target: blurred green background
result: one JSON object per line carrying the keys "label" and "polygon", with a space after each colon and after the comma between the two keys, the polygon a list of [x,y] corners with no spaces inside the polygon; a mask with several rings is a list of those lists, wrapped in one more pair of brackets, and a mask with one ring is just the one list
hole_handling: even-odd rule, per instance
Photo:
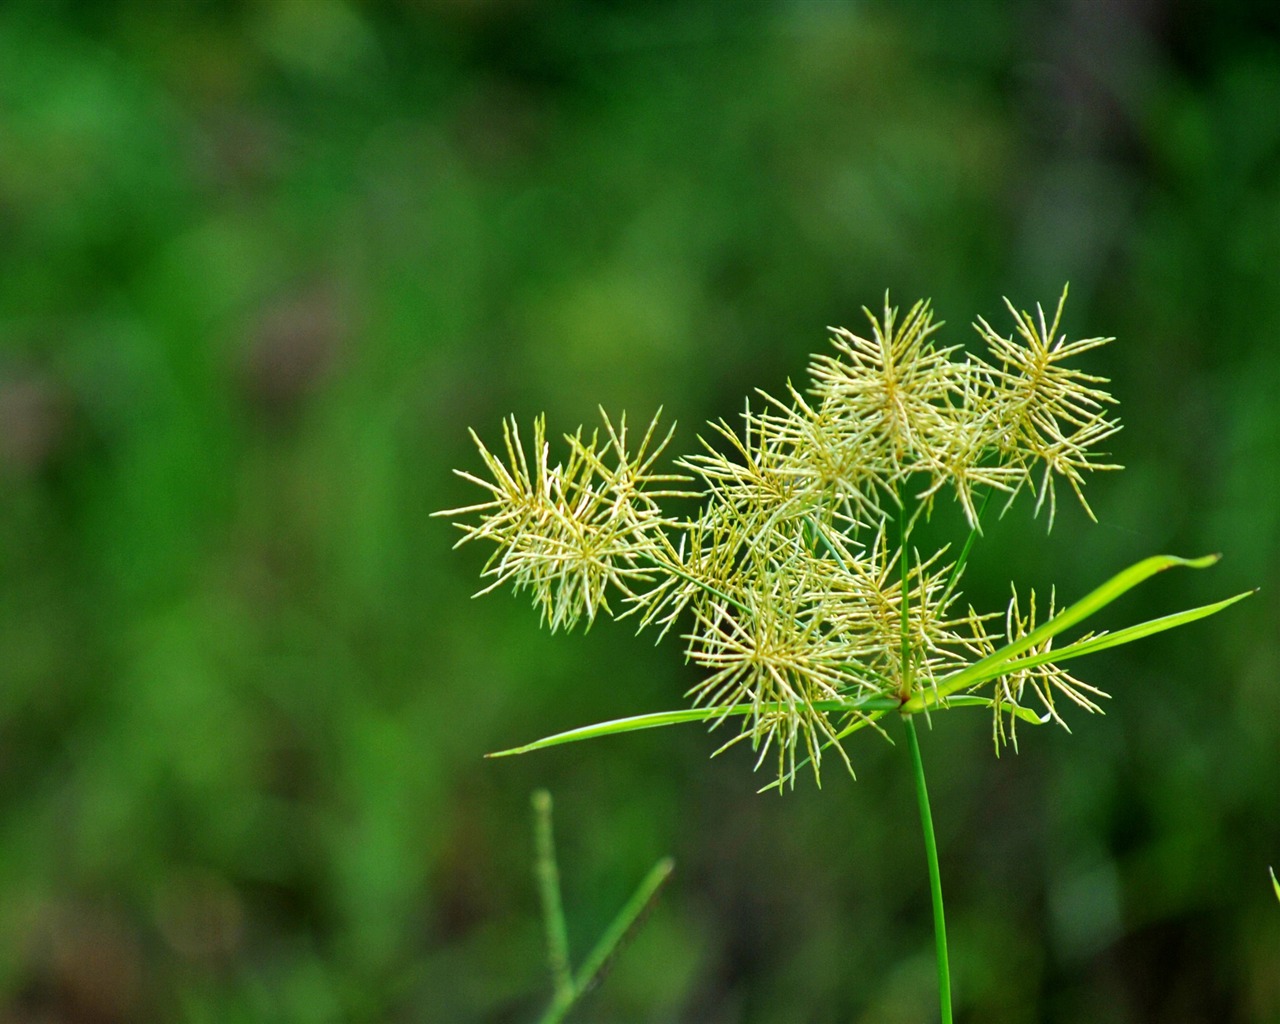
{"label": "blurred green background", "polygon": [[483,551],[450,552],[454,531],[429,512],[474,498],[450,468],[477,468],[465,427],[493,441],[507,412],[569,430],[603,406],[646,418],[661,404],[680,422],[676,450],[690,450],[706,418],[735,415],[750,388],[781,389],[836,323],[859,329],[863,304],[930,296],[959,344],[975,314],[1007,326],[1000,299],[1052,302],[1069,279],[1068,333],[1117,335],[1086,367],[1111,377],[1125,424],[1114,451],[1128,469],[1090,484],[1098,526],[1068,503],[1049,538],[1023,502],[982,541],[966,587],[979,607],[1002,607],[1011,577],[1072,597],[1148,553],[1227,553],[1211,573],[1169,573],[1107,611],[1111,627],[1260,585],[1262,593],[1218,618],[1083,662],[1080,674],[1114,694],[1105,719],[1071,716],[1074,732],[1024,731],[1021,754],[994,758],[985,714],[941,715],[924,739],[942,851],[960,1020],[990,1022],[1280,1021],[1280,919],[1266,867],[1280,862],[1280,361],[1280,21],[1273,6],[1185,2],[589,4],[475,0],[58,3],[21,0],[0,7],[0,1021],[530,1021],[549,995],[530,862],[528,795],[538,785],[553,791],[572,942],[580,956],[653,861],[669,852],[678,868],[657,912],[577,1019],[622,1022],[917,1022],[936,1018],[927,886],[905,752],[866,736],[852,747],[860,778],[759,797],[748,750],[707,760],[718,741],[695,728],[641,734],[494,763],[481,753],[590,721],[676,706],[693,678],[678,653],[609,623],[570,637],[543,634],[525,601],[505,593],[470,602]]}

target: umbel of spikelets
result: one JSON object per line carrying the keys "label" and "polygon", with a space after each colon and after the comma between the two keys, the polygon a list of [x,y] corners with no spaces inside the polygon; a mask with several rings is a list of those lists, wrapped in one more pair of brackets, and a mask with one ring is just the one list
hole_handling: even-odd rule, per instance
{"label": "umbel of spikelets", "polygon": [[[962,559],[944,550],[923,554],[910,545],[911,526],[950,492],[973,531],[980,531],[981,504],[993,492],[1011,502],[1025,487],[1051,526],[1056,513],[1055,481],[1065,480],[1091,517],[1081,489],[1087,472],[1114,468],[1096,446],[1118,430],[1102,380],[1067,363],[1111,339],[1069,341],[1058,335],[1063,301],[1051,319],[1011,309],[1015,329],[1007,336],[978,319],[981,354],[935,344],[940,327],[926,301],[901,313],[886,301],[879,316],[867,311],[868,336],[833,328],[830,349],[811,358],[804,392],[787,383],[781,398],[761,391],[735,425],[718,420],[671,472],[657,469],[674,432],[655,415],[635,442],[624,417],[615,422],[602,409],[600,427],[567,434],[554,460],[543,417],[536,418],[528,444],[511,418],[496,453],[471,432],[486,473],[459,473],[485,491],[485,501],[440,513],[460,520],[461,544],[484,540],[494,547],[482,571],[486,592],[506,584],[527,593],[552,631],[590,623],[601,613],[665,633],[683,621],[686,657],[705,672],[686,694],[713,724],[737,722],[735,742],[749,742],[761,764],[771,755],[780,779],[793,779],[800,759],[818,774],[825,750],[849,762],[839,740],[883,712],[934,692],[934,707],[947,706],[938,683],[997,650],[990,615],[959,608]],[[1042,643],[1032,650],[1033,665],[1011,668],[987,686],[997,742],[1016,741],[1012,714],[1029,701],[1064,726],[1055,695],[1093,712],[1102,694],[1052,664]],[[1023,614],[1016,593],[1005,614],[1007,644],[1036,630],[1035,595]],[[665,499],[692,497],[702,502],[697,512],[682,517],[663,512]]]}

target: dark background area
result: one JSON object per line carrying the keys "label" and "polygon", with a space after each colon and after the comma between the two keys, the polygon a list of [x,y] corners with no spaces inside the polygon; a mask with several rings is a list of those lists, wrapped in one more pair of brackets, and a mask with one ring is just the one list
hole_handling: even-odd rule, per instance
{"label": "dark background area", "polygon": [[1188,2],[547,4],[509,0],[20,3],[0,7],[0,1021],[530,1021],[549,995],[530,862],[528,794],[540,785],[554,792],[571,939],[579,957],[657,857],[673,854],[677,871],[656,913],[576,1019],[639,1022],[921,1022],[936,1014],[927,885],[905,751],[866,735],[851,746],[859,777],[758,797],[748,750],[707,758],[720,741],[693,727],[638,734],[492,763],[482,753],[590,721],[679,706],[692,678],[674,637],[659,647],[612,622],[570,637],[541,633],[527,602],[504,593],[469,601],[483,558],[429,512],[474,499],[450,468],[478,468],[465,428],[496,441],[504,414],[570,431],[602,406],[646,420],[660,404],[680,422],[675,451],[690,451],[706,418],[735,415],[754,386],[779,392],[836,324],[862,329],[861,306],[932,296],[950,343],[969,343],[974,315],[1008,328],[1001,301],[1052,303],[1069,279],[1066,332],[1119,338],[1085,360],[1122,401],[1115,457],[1129,468],[1089,484],[1100,526],[1067,501],[1050,536],[1022,501],[979,544],[965,587],[976,606],[1002,608],[1011,578],[1073,598],[1146,554],[1225,552],[1215,570],[1165,574],[1104,613],[1112,628],[1260,585],[1260,595],[1213,619],[1078,663],[1078,674],[1114,694],[1106,718],[1070,715],[1073,731],[1024,729],[1020,755],[993,756],[985,714],[940,714],[924,738],[947,891],[959,1019],[976,1023],[1280,1021],[1280,913],[1266,871],[1280,860],[1280,403],[1280,46],[1274,5]]}

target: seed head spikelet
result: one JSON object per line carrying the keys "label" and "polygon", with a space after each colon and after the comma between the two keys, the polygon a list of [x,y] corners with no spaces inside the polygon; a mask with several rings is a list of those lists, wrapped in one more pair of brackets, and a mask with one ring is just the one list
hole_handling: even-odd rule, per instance
{"label": "seed head spikelet", "polygon": [[[1055,475],[1066,479],[1090,518],[1096,519],[1082,492],[1084,471],[1119,469],[1118,465],[1101,462],[1092,448],[1121,429],[1118,421],[1107,419],[1102,410],[1116,401],[1097,385],[1108,381],[1063,363],[1114,339],[1098,337],[1067,343],[1066,338],[1057,334],[1067,294],[1065,287],[1051,324],[1047,324],[1042,306],[1037,305],[1035,318],[1006,301],[1021,341],[1001,335],[980,317],[974,325],[987,346],[993,363],[986,367],[986,394],[981,398],[988,411],[987,421],[997,452],[1012,465],[1024,470],[1037,495],[1037,513],[1048,498],[1050,529],[1056,513]],[[1037,482],[1031,477],[1038,464],[1041,472]]]}
{"label": "seed head spikelet", "polygon": [[883,317],[879,321],[869,310],[863,309],[872,327],[872,339],[865,339],[842,328],[833,328],[832,344],[838,353],[815,356],[810,365],[811,391],[824,405],[838,412],[842,419],[853,424],[874,457],[872,461],[896,476],[909,472],[939,429],[940,412],[955,385],[953,364],[949,357],[953,349],[936,349],[931,338],[943,325],[934,322],[928,302],[917,302],[900,321],[886,294]]}
{"label": "seed head spikelet", "polygon": [[460,543],[484,539],[498,544],[481,573],[491,581],[482,594],[510,581],[516,590],[529,590],[549,629],[570,629],[585,617],[588,625],[601,610],[614,614],[608,598],[612,591],[626,597],[654,579],[652,562],[670,546],[664,531],[674,523],[663,515],[657,499],[685,493],[668,485],[682,482],[680,475],[655,473],[653,468],[672,434],[658,435],[658,415],[652,419],[636,452],[628,452],[626,417],[615,425],[602,410],[604,442],[598,429],[588,436],[581,430],[563,437],[568,450],[563,461],[551,464],[544,417],[535,419],[532,464],[527,456],[514,418],[504,424],[505,463],[471,433],[491,478],[487,480],[459,470],[459,475],[489,491],[493,498],[485,502],[436,514],[447,515],[480,514],[479,524],[464,524]]}

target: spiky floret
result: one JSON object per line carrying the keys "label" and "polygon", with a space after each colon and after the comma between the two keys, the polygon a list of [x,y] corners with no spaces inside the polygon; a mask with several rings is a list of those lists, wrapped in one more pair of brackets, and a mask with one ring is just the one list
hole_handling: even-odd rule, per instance
{"label": "spiky floret", "polygon": [[1088,515],[1096,519],[1082,492],[1084,471],[1119,469],[1118,465],[1101,462],[1094,446],[1120,430],[1120,422],[1106,418],[1104,409],[1116,400],[1097,385],[1109,382],[1063,363],[1114,339],[1098,337],[1069,342],[1057,333],[1067,294],[1065,287],[1051,323],[1047,323],[1043,309],[1038,303],[1035,318],[1006,301],[1021,341],[1001,335],[980,317],[974,326],[986,343],[994,363],[985,367],[986,386],[977,398],[994,445],[1003,460],[1025,471],[1029,481],[1038,465],[1040,469],[1039,481],[1033,481],[1037,513],[1048,498],[1050,527],[1056,514],[1055,475],[1066,479]]}
{"label": "spiky floret", "polygon": [[[932,688],[939,679],[968,663],[969,656],[986,634],[981,617],[952,613],[960,593],[951,583],[957,567],[945,560],[945,548],[922,560],[918,551],[906,552],[890,545],[882,527],[862,559],[845,563],[829,581],[833,624],[851,646],[860,651],[864,693],[870,689],[904,702],[921,689]],[[905,558],[908,562],[905,574],[900,563]]]}
{"label": "spiky floret", "polygon": [[949,358],[955,348],[937,349],[931,339],[943,324],[934,322],[928,302],[917,302],[899,322],[897,309],[890,306],[886,295],[882,319],[863,309],[873,329],[869,340],[842,328],[832,328],[835,354],[816,355],[810,363],[811,393],[827,408],[837,410],[843,419],[856,423],[871,462],[895,477],[913,471],[940,432],[945,429],[950,400],[957,388],[957,364]]}
{"label": "spiky floret", "polygon": [[709,423],[712,433],[729,450],[723,451],[705,437],[698,438],[704,450],[680,460],[679,465],[700,479],[710,500],[708,511],[716,518],[730,517],[736,524],[740,542],[748,545],[764,539],[788,519],[805,514],[810,503],[801,483],[785,471],[786,455],[793,444],[771,420],[752,412],[748,402],[742,415],[743,425],[741,436],[724,420]]}
{"label": "spiky floret", "polygon": [[[1008,666],[1008,671],[995,681],[993,738],[998,748],[1009,743],[1017,750],[1017,716],[1007,712],[1026,707],[1028,698],[1033,696],[1047,718],[1070,731],[1055,702],[1056,697],[1064,697],[1090,713],[1103,713],[1095,698],[1108,698],[1109,694],[1076,678],[1050,659],[1054,638],[1050,637],[1031,646]],[[1036,594],[1030,591],[1025,614],[1021,607],[1016,588],[1011,586],[1012,594],[1005,616],[1005,638],[1010,644],[1029,636],[1037,627]],[[1046,620],[1053,619],[1055,612],[1055,596],[1052,590]],[[994,650],[994,645],[987,639],[984,654]],[[1095,635],[1089,633],[1079,639],[1082,643]]]}
{"label": "spiky floret", "polygon": [[759,753],[757,766],[772,748],[777,755],[779,773],[795,774],[797,748],[802,749],[817,773],[825,746],[834,745],[847,762],[843,749],[834,743],[836,731],[831,714],[817,706],[822,701],[838,701],[850,679],[848,665],[854,653],[831,632],[820,605],[783,572],[770,572],[764,588],[746,590],[734,606],[715,600],[702,603],[695,610],[695,629],[687,636],[689,660],[713,671],[688,691],[696,706],[723,708],[746,704],[752,708],[741,733]]}
{"label": "spiky floret", "polygon": [[544,417],[534,420],[532,460],[526,453],[514,417],[504,423],[505,461],[470,433],[491,476],[488,480],[460,470],[457,474],[490,492],[490,501],[436,513],[451,516],[480,513],[479,524],[459,524],[464,533],[457,545],[482,538],[498,544],[481,573],[491,581],[479,594],[511,582],[517,591],[528,590],[550,629],[570,629],[585,617],[589,624],[601,610],[611,614],[610,590],[629,598],[637,587],[653,581],[653,561],[667,548],[665,529],[675,524],[663,515],[656,499],[684,493],[668,486],[683,481],[679,475],[655,473],[654,466],[672,435],[658,436],[658,415],[651,422],[634,454],[628,451],[626,417],[615,426],[601,409],[604,432],[566,434],[567,458],[551,465]]}

